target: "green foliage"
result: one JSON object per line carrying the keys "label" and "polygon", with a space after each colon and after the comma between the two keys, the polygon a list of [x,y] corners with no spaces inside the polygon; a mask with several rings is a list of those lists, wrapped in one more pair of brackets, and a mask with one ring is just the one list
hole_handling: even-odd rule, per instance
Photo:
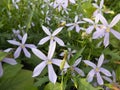
{"label": "green foliage", "polygon": [[0,61],[1,61],[6,57],[8,53],[0,51]]}

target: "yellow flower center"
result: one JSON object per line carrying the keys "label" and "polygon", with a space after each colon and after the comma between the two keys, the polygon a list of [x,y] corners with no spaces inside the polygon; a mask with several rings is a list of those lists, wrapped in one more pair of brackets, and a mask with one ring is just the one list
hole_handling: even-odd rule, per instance
{"label": "yellow flower center", "polygon": [[48,59],[47,64],[52,64],[51,60],[49,60]]}
{"label": "yellow flower center", "polygon": [[21,43],[21,48],[25,48],[26,47],[22,44]]}
{"label": "yellow flower center", "polygon": [[110,28],[108,27],[107,26],[106,32],[110,32]]}
{"label": "yellow flower center", "polygon": [[49,38],[52,40],[55,38],[52,36]]}
{"label": "yellow flower center", "polygon": [[98,67],[94,70],[97,72],[99,72],[99,68]]}

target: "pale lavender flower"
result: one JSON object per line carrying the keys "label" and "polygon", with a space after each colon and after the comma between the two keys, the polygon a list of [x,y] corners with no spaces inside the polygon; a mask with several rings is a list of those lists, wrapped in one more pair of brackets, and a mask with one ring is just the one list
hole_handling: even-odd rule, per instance
{"label": "pale lavender flower", "polygon": [[13,33],[15,36],[16,37],[20,40],[22,40],[22,36],[20,34],[20,30],[17,30],[13,29],[13,31],[12,29]]}
{"label": "pale lavender flower", "polygon": [[76,2],[75,0],[69,0],[67,1],[73,4],[77,3]]}
{"label": "pale lavender flower", "polygon": [[43,30],[48,36],[40,40],[38,44],[41,45],[45,43],[46,43],[49,39],[51,44],[54,40],[56,42],[61,46],[65,46],[64,42],[59,38],[55,36],[63,29],[63,27],[57,28],[51,35],[51,33],[47,27],[43,26],[42,27]]}
{"label": "pale lavender flower", "polygon": [[104,59],[104,55],[103,54],[99,57],[98,64],[96,65],[92,62],[91,62],[88,60],[84,60],[84,63],[92,67],[93,68],[88,74],[87,80],[88,82],[92,82],[94,76],[96,75],[98,84],[101,85],[105,84],[104,83],[101,75],[99,74],[102,73],[109,77],[112,76],[110,72],[104,68],[101,67],[103,63]]}
{"label": "pale lavender flower", "polygon": [[55,0],[53,6],[54,8],[58,8],[58,11],[61,11],[63,9],[61,8],[66,9],[68,5],[68,0]]}
{"label": "pale lavender flower", "polygon": [[18,58],[20,55],[22,49],[26,57],[30,58],[31,56],[31,55],[26,48],[31,48],[29,49],[36,48],[36,46],[32,44],[25,44],[25,43],[27,39],[27,34],[28,33],[24,34],[23,39],[22,37],[21,43],[15,40],[9,40],[7,41],[11,44],[19,46],[18,47],[16,50],[14,54],[14,58]]}
{"label": "pale lavender flower", "polygon": [[74,23],[69,23],[65,25],[70,27],[67,29],[69,30],[73,30],[75,27],[76,31],[76,32],[80,32],[78,31],[83,30],[85,29],[81,27],[78,25],[86,22],[82,21],[78,21],[78,16],[75,16]]}
{"label": "pale lavender flower", "polygon": [[109,44],[109,36],[110,32],[118,39],[120,40],[120,33],[114,30],[112,27],[115,26],[116,22],[117,24],[120,19],[120,14],[116,15],[113,19],[109,25],[108,23],[104,17],[100,14],[98,16],[100,21],[101,21],[103,25],[102,25],[101,29],[97,30],[93,33],[93,39],[95,39],[99,38],[104,37],[104,39],[103,43],[106,48]]}
{"label": "pale lavender flower", "polygon": [[[70,68],[72,68],[73,71],[76,71],[78,74],[80,74],[81,76],[85,76],[84,72],[81,69],[77,67],[79,63],[80,64],[82,58],[78,58],[75,62]],[[74,73],[74,72],[73,73]],[[74,75],[74,74],[73,74]]]}
{"label": "pale lavender flower", "polygon": [[12,2],[16,9],[19,9],[19,6],[16,4],[21,1],[20,0],[12,0]]}
{"label": "pale lavender flower", "polygon": [[99,19],[99,17],[97,16],[95,17],[95,21],[92,20],[88,18],[84,18],[82,19],[90,24],[88,28],[86,29],[86,33],[89,34],[95,29],[98,30],[100,25],[99,23],[98,25]]}
{"label": "pale lavender flower", "polygon": [[[35,77],[39,75],[40,73],[41,75],[41,73],[46,66],[48,66],[48,73],[49,79],[52,83],[56,83],[57,77],[57,76],[53,68],[53,65],[51,64],[54,64],[58,66],[60,66],[62,61],[63,60],[58,59],[54,59],[52,58],[56,47],[56,42],[54,42],[50,44],[48,54],[46,57],[40,50],[33,48],[32,50],[35,55],[42,60],[43,60],[41,63],[36,66],[33,72],[33,77]],[[70,66],[66,63],[65,62],[64,68],[68,68]]]}
{"label": "pale lavender flower", "polygon": [[[12,65],[16,65],[17,64],[16,60],[12,58],[6,58],[8,57],[4,58],[4,59],[0,61],[0,77],[2,77],[3,73],[2,62]],[[11,50],[11,48],[7,49],[3,51],[7,53]]]}
{"label": "pale lavender flower", "polygon": [[[71,48],[68,48],[67,56],[67,60],[71,59],[69,58],[72,57],[75,52],[76,54],[76,50],[72,50]],[[64,56],[64,52],[63,52],[59,54],[61,55],[59,56]]]}
{"label": "pale lavender flower", "polygon": [[94,5],[93,6],[96,8],[97,8],[93,14],[93,16],[96,16],[98,14],[102,14],[102,8],[104,4],[104,0],[101,0],[100,3],[99,7],[97,4],[97,2],[92,4]]}

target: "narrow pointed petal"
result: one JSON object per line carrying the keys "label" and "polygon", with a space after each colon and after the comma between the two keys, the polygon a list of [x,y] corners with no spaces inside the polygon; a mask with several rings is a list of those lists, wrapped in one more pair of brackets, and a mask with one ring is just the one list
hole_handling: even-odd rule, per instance
{"label": "narrow pointed petal", "polygon": [[23,51],[26,57],[30,58],[31,56],[31,55],[26,48],[23,48]]}
{"label": "narrow pointed petal", "polygon": [[120,33],[112,29],[111,28],[111,33],[118,39],[120,40]]}
{"label": "narrow pointed petal", "polygon": [[88,65],[95,69],[96,67],[97,66],[93,63],[87,60],[84,60],[83,62]]}
{"label": "narrow pointed petal", "polygon": [[77,59],[73,65],[75,67],[81,62],[82,58],[78,58],[80,59]]}
{"label": "narrow pointed petal", "polygon": [[19,46],[20,44],[21,43],[14,40],[7,40],[10,44],[17,45]]}
{"label": "narrow pointed petal", "polygon": [[93,68],[88,74],[87,76],[87,80],[88,82],[92,82],[93,80],[93,76],[94,78],[95,72]]}
{"label": "narrow pointed petal", "polygon": [[92,4],[95,8],[99,8],[99,6],[95,3]]}
{"label": "narrow pointed petal", "polygon": [[102,25],[108,26],[108,23],[104,17],[100,14],[98,14],[99,20],[104,24]]}
{"label": "narrow pointed petal", "polygon": [[35,48],[32,48],[32,52],[39,58],[43,60],[47,60],[47,57],[39,50]]}
{"label": "narrow pointed petal", "polygon": [[104,54],[102,54],[99,58],[97,67],[100,68],[103,63],[104,59]]}
{"label": "narrow pointed petal", "polygon": [[73,49],[72,53],[76,53],[78,51],[74,50]]}
{"label": "narrow pointed petal", "polygon": [[33,48],[38,48],[33,44],[25,44],[25,47],[32,49]]}
{"label": "narrow pointed petal", "polygon": [[70,0],[71,3],[75,4],[75,0]]}
{"label": "narrow pointed petal", "polygon": [[14,58],[18,58],[20,55],[22,48],[19,46],[16,50],[14,54]]}
{"label": "narrow pointed petal", "polygon": [[120,14],[117,14],[113,19],[110,24],[109,26],[112,27],[115,25],[117,24],[115,23],[118,23],[120,19]]}
{"label": "narrow pointed petal", "polygon": [[3,70],[1,62],[0,63],[0,78],[3,74]]}
{"label": "narrow pointed petal", "polygon": [[75,16],[75,18],[74,22],[77,22],[78,18],[78,16]]}
{"label": "narrow pointed petal", "polygon": [[94,32],[92,38],[95,39],[102,38],[104,35],[105,34],[103,29],[101,30],[97,28],[97,31]]}
{"label": "narrow pointed petal", "polygon": [[68,31],[75,29],[74,28],[74,26],[70,26],[68,29]]}
{"label": "narrow pointed petal", "polygon": [[3,62],[5,62],[12,65],[16,65],[17,63],[15,59],[9,58],[5,58],[4,57]]}
{"label": "narrow pointed petal", "polygon": [[42,27],[43,31],[48,35],[49,35],[50,37],[51,33],[47,27],[43,26]]}
{"label": "narrow pointed petal", "polygon": [[5,49],[4,52],[9,52],[14,48],[7,48],[9,49]]}
{"label": "narrow pointed petal", "polygon": [[86,33],[89,34],[94,30],[94,26],[90,26],[86,29]]}
{"label": "narrow pointed petal", "polygon": [[102,9],[104,2],[104,0],[101,0],[100,5],[100,9]]}
{"label": "narrow pointed petal", "polygon": [[44,38],[39,41],[38,45],[43,45],[45,43],[49,40],[50,40],[50,36],[48,36]]}
{"label": "narrow pointed petal", "polygon": [[64,56],[64,52],[63,52],[59,54],[61,55],[59,56]]}
{"label": "narrow pointed petal", "polygon": [[63,28],[64,27],[61,27],[57,29],[52,33],[52,36],[54,36],[58,34]]}
{"label": "narrow pointed petal", "polygon": [[107,76],[112,76],[112,74],[107,70],[103,68],[100,68],[100,71]]}
{"label": "narrow pointed petal", "polygon": [[31,77],[35,77],[39,75],[40,73],[41,75],[41,73],[45,67],[46,65],[46,61],[44,61],[42,62],[36,66],[33,72],[33,76]]}
{"label": "narrow pointed petal", "polygon": [[101,77],[110,83],[114,82],[112,81],[111,78],[104,76]]}
{"label": "narrow pointed petal", "polygon": [[87,18],[83,18],[83,20],[91,24],[95,24],[94,23],[91,19]]}
{"label": "narrow pointed petal", "polygon": [[26,44],[25,43],[27,39],[27,33],[25,34],[24,35],[22,39],[22,44]]}
{"label": "narrow pointed petal", "polygon": [[[60,66],[62,61],[63,60],[57,59],[52,59],[53,64],[58,65],[56,66]],[[69,68],[70,67],[66,61],[64,67],[65,68]]]}
{"label": "narrow pointed petal", "polygon": [[50,43],[48,54],[48,59],[52,59],[53,55],[55,51],[56,46],[56,42],[52,42],[54,43]]}
{"label": "narrow pointed petal", "polygon": [[76,32],[79,33],[80,29],[79,25],[78,25],[74,28],[76,28]]}
{"label": "narrow pointed petal", "polygon": [[57,43],[61,46],[65,46],[64,42],[59,38],[56,37],[54,38]]}
{"label": "narrow pointed petal", "polygon": [[97,81],[99,85],[103,85],[104,83],[102,78],[100,74],[101,73],[97,73]]}
{"label": "narrow pointed petal", "polygon": [[72,26],[73,24],[74,23],[70,23],[66,24],[66,26]]}
{"label": "narrow pointed petal", "polygon": [[109,44],[109,33],[105,33],[104,39],[104,43],[103,41],[105,47],[107,47]]}
{"label": "narrow pointed petal", "polygon": [[79,74],[82,76],[85,76],[84,72],[80,69],[76,67],[73,69]]}
{"label": "narrow pointed petal", "polygon": [[52,65],[50,64],[48,64],[48,69],[49,79],[51,82],[55,84],[57,79],[57,76],[54,70]]}

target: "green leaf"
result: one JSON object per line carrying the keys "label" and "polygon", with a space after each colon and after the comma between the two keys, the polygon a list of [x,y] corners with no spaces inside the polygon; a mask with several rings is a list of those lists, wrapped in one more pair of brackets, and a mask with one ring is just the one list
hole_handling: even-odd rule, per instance
{"label": "green leaf", "polygon": [[45,86],[44,90],[61,90],[61,84],[56,82],[55,84],[51,83],[49,83]]}
{"label": "green leaf", "polygon": [[22,70],[14,77],[4,81],[4,83],[0,83],[0,89],[3,90],[37,90],[37,88],[33,86],[33,78],[31,76],[32,72],[27,70]]}
{"label": "green leaf", "polygon": [[1,61],[6,57],[8,53],[0,51],[0,61]]}
{"label": "green leaf", "polygon": [[44,77],[38,79],[38,81],[33,85],[36,86],[38,86],[36,87],[40,86],[45,83],[49,81],[48,76],[44,76]]}

